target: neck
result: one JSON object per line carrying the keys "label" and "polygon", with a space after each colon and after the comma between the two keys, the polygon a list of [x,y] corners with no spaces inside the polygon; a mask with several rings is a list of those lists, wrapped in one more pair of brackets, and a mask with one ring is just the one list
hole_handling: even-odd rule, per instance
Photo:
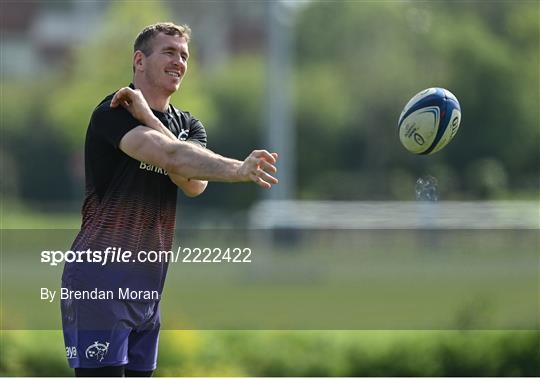
{"label": "neck", "polygon": [[162,112],[166,112],[169,106],[171,95],[164,93],[158,89],[150,85],[143,80],[138,80],[137,78],[133,78],[133,83],[136,89],[139,89],[142,93],[148,104],[151,109]]}

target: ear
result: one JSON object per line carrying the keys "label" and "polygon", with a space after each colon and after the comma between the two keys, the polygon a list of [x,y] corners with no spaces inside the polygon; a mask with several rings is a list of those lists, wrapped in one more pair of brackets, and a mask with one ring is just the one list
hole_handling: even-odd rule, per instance
{"label": "ear", "polygon": [[135,71],[144,71],[145,59],[146,58],[144,54],[139,50],[138,50],[134,53],[133,60],[133,65],[135,69]]}

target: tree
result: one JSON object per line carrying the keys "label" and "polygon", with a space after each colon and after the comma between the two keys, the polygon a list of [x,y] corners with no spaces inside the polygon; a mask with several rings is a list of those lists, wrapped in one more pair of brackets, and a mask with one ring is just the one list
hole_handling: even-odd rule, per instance
{"label": "tree", "polygon": [[[146,26],[168,18],[168,10],[160,1],[144,2],[126,2],[120,1],[111,3],[101,25],[88,43],[77,47],[74,52],[74,64],[58,86],[53,87],[54,91],[48,101],[48,122],[58,132],[67,137],[70,149],[81,152],[88,123],[92,111],[105,96],[128,84],[132,78],[132,69],[133,43],[138,33]],[[211,106],[206,96],[201,92],[199,79],[197,78],[196,49],[190,60],[188,73],[182,84],[181,90],[173,96],[172,103],[183,109],[212,118]]]}

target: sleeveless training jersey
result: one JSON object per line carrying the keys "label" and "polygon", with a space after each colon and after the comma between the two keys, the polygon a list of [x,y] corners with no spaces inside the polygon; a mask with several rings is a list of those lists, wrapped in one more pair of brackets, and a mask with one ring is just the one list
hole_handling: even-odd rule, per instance
{"label": "sleeveless training jersey", "polygon": [[[136,262],[136,254],[140,251],[171,251],[175,224],[177,189],[165,170],[133,159],[119,149],[119,144],[123,136],[141,123],[122,107],[111,108],[110,103],[114,93],[104,99],[93,112],[86,135],[85,148],[85,166],[86,190],[82,213],[82,226],[72,246],[71,251],[100,251],[105,252],[107,248],[132,252],[132,263],[73,262],[65,264],[62,280],[65,285],[77,290],[94,289],[118,291],[118,287],[132,290],[155,291],[161,293],[168,266],[167,262]],[[188,113],[180,111],[171,106],[167,113],[152,111],[168,129],[181,140],[189,140],[206,147],[206,133],[202,124]]]}

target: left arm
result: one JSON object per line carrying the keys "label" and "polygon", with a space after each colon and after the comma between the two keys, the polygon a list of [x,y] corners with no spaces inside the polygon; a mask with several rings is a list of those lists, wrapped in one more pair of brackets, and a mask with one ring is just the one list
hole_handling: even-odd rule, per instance
{"label": "left arm", "polygon": [[195,197],[201,194],[207,188],[208,181],[203,180],[191,179],[187,179],[181,176],[170,173],[168,174],[172,182],[176,184],[183,192],[186,196],[191,197]]}

